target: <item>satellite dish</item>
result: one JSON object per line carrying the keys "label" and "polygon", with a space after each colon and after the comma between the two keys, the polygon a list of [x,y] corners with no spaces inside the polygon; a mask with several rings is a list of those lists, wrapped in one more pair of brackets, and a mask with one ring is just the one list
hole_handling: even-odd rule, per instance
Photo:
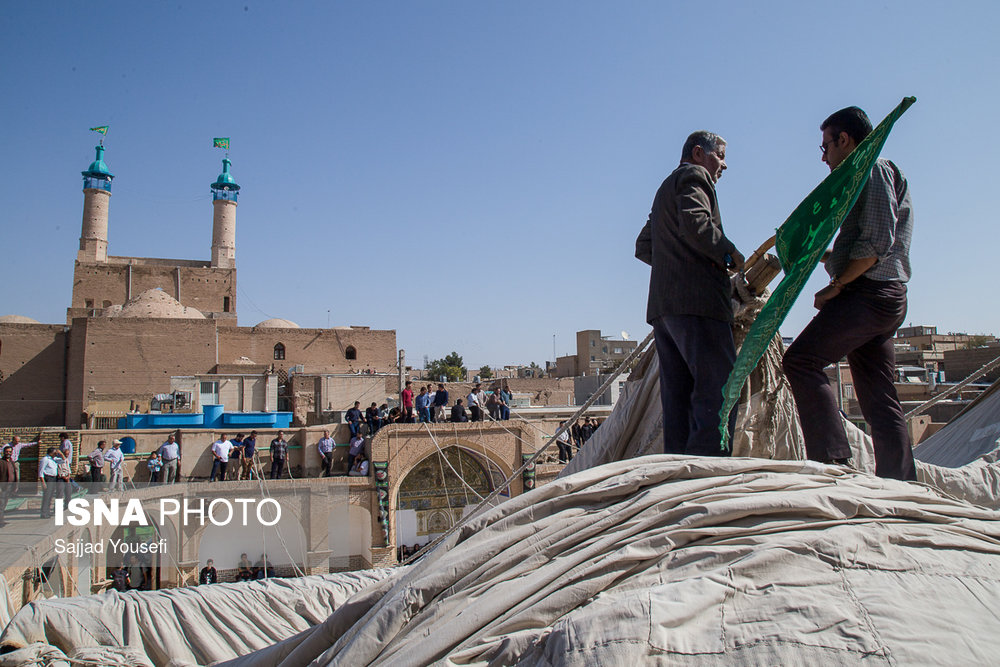
{"label": "satellite dish", "polygon": [[628,332],[623,330],[622,332],[621,330],[621,336],[623,340],[629,340],[629,336]]}

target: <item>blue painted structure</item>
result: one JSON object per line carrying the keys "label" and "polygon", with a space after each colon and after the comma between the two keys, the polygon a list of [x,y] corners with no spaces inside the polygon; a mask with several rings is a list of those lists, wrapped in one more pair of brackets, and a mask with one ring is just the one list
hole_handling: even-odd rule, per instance
{"label": "blue painted structure", "polygon": [[96,152],[95,161],[91,163],[87,171],[81,172],[84,179],[84,189],[99,189],[111,192],[111,185],[114,175],[110,173],[106,164],[103,160],[103,154],[105,150],[103,143],[95,148]]}
{"label": "blue painted structure", "polygon": [[118,420],[118,429],[193,428],[200,428],[218,430],[239,428],[243,429],[258,428],[266,429],[289,428],[292,420],[292,412],[224,412],[224,405],[204,405],[202,413],[175,413],[129,414]]}

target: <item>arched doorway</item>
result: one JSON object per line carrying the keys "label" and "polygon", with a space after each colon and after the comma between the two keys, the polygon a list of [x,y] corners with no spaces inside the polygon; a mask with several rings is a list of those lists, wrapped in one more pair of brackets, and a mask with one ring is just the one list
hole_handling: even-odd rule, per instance
{"label": "arched doorway", "polygon": [[[396,545],[399,558],[409,554],[403,550],[418,545],[422,547],[449,529],[484,498],[505,481],[505,477],[497,465],[483,455],[453,444],[428,456],[415,465],[400,483],[396,499]],[[510,494],[508,488],[497,501]]]}

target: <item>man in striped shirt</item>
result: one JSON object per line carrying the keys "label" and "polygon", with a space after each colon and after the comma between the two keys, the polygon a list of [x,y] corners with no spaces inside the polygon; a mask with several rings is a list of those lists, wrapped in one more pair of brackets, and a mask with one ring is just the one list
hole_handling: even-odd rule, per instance
{"label": "man in striped shirt", "polygon": [[23,448],[34,446],[39,443],[36,441],[22,443],[17,435],[13,435],[9,445],[12,450],[11,460],[13,464],[15,477],[14,482],[14,488],[13,493],[17,493],[19,489],[19,484],[21,480],[20,473],[20,466],[19,459],[20,453]]}

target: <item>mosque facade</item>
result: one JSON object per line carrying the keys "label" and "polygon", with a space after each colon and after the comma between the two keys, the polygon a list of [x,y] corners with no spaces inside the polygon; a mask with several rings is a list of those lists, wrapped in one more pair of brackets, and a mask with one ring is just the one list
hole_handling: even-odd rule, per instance
{"label": "mosque facade", "polygon": [[[275,397],[274,386],[284,387],[290,374],[320,378],[359,375],[383,398],[399,391],[395,330],[373,330],[367,327],[302,328],[287,319],[269,319],[250,327],[237,325],[236,215],[240,188],[231,172],[231,162],[224,158],[222,172],[210,186],[213,197],[213,230],[209,261],[108,255],[113,175],[104,160],[105,146],[97,146],[95,160],[82,174],[84,201],[79,250],[75,260],[72,293],[65,324],[46,324],[18,315],[0,316],[0,426],[64,426],[71,428],[94,426],[94,415],[148,410],[155,398],[174,393],[178,386],[197,388],[182,409],[197,410],[203,400],[221,400],[220,385],[236,384],[243,388],[236,405],[226,407],[238,411],[292,409],[295,396]],[[323,412],[350,408],[356,388],[341,381],[342,395],[309,396],[314,421],[322,421]]]}

